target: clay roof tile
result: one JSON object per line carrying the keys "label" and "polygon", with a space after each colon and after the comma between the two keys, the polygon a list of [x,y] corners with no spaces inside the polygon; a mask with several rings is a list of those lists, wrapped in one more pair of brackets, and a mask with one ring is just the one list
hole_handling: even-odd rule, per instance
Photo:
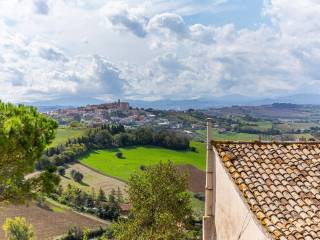
{"label": "clay roof tile", "polygon": [[308,240],[320,239],[320,146],[318,142],[302,143],[253,143],[213,142],[225,168],[239,188],[250,208],[265,229],[274,239],[287,240],[307,239]]}

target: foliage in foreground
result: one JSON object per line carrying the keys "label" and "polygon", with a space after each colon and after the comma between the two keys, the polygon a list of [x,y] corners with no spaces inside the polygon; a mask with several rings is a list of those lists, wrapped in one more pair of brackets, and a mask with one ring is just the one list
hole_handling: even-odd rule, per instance
{"label": "foliage in foreground", "polygon": [[10,218],[7,218],[3,226],[3,230],[5,231],[6,238],[9,240],[32,240],[33,238],[33,229],[32,225],[27,223],[26,219],[21,217],[15,217],[14,219]]}
{"label": "foliage in foreground", "polygon": [[171,162],[167,163],[161,163],[153,167],[149,167],[144,171],[132,175],[128,184],[128,191],[130,202],[132,203],[131,216],[128,220],[123,220],[113,225],[114,237],[117,240],[145,240],[149,239],[158,240],[171,240],[188,239],[189,230],[191,226],[192,216],[191,198],[187,191],[186,176],[179,174],[173,164]]}
{"label": "foliage in foreground", "polygon": [[[25,175],[33,171],[35,161],[39,159],[46,146],[51,142],[55,135],[55,130],[57,127],[57,123],[53,120],[37,112],[35,108],[23,106],[22,105],[16,106],[12,104],[5,104],[0,101],[0,201],[22,201],[26,198],[32,196],[31,191],[32,185],[36,180],[25,179]],[[42,179],[38,179],[37,185],[43,183],[45,175],[42,175]],[[41,186],[37,189],[43,189]]]}

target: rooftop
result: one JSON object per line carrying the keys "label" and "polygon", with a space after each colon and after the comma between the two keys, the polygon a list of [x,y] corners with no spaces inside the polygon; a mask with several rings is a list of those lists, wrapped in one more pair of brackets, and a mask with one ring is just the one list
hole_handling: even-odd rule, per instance
{"label": "rooftop", "polygon": [[320,142],[224,142],[212,141],[222,161],[224,166],[238,188],[241,194],[260,223],[273,239],[288,240],[292,240],[305,239],[309,240],[320,239]]}

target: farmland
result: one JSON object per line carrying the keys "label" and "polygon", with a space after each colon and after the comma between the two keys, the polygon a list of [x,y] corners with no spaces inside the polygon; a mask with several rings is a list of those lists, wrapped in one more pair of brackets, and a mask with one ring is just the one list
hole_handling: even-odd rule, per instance
{"label": "farmland", "polygon": [[[68,231],[70,227],[74,226],[78,226],[83,228],[96,229],[100,227],[100,226],[105,227],[108,223],[105,221],[89,216],[82,214],[77,213],[61,205],[54,203],[48,204],[48,208],[41,208],[30,202],[28,206],[24,205],[10,205],[1,207],[0,222],[2,225],[6,218],[18,216],[25,217],[33,226],[36,238],[40,240],[53,239],[53,238],[64,234]],[[0,239],[5,239],[3,230],[0,227]]]}
{"label": "farmland", "polygon": [[[148,166],[156,164],[162,161],[171,160],[175,164],[179,165],[184,164],[189,164],[194,166],[201,170],[205,170],[205,145],[202,143],[192,142],[192,146],[196,147],[197,151],[196,152],[188,151],[178,151],[150,146],[144,146],[124,148],[109,150],[101,150],[93,151],[80,159],[80,162],[104,174],[126,181],[129,179],[130,174],[131,174],[139,169],[141,165]],[[114,155],[118,151],[122,152],[124,158],[118,158]]]}
{"label": "farmland", "polygon": [[[221,133],[217,130],[219,129],[213,129],[213,136],[214,140],[225,141],[225,140],[242,141],[247,141],[258,140],[259,138],[260,137],[256,134],[241,133],[233,132],[229,132]],[[206,138],[206,130],[198,130],[197,132],[201,137]]]}
{"label": "farmland", "polygon": [[[65,188],[68,184],[72,184],[83,190],[87,192],[91,192],[93,188],[96,192],[98,192],[100,188],[104,191],[109,194],[112,189],[118,190],[118,186],[123,193],[125,193],[124,188],[125,190],[126,185],[125,183],[116,179],[103,175],[84,166],[80,164],[76,163],[69,166],[64,177],[61,177],[61,185]],[[80,171],[84,176],[84,177],[80,184],[76,182],[71,179],[70,173],[72,169],[75,170]]]}

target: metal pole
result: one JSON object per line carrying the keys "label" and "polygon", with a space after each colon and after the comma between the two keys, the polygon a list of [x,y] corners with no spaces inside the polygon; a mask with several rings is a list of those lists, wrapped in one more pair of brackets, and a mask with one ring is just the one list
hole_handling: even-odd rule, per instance
{"label": "metal pole", "polygon": [[213,150],[212,141],[212,119],[208,118],[207,121],[207,147],[206,170],[206,176],[205,199],[205,214],[203,218],[203,240],[216,240],[215,217],[215,210],[216,196],[215,192],[216,186],[215,160],[215,155]]}

